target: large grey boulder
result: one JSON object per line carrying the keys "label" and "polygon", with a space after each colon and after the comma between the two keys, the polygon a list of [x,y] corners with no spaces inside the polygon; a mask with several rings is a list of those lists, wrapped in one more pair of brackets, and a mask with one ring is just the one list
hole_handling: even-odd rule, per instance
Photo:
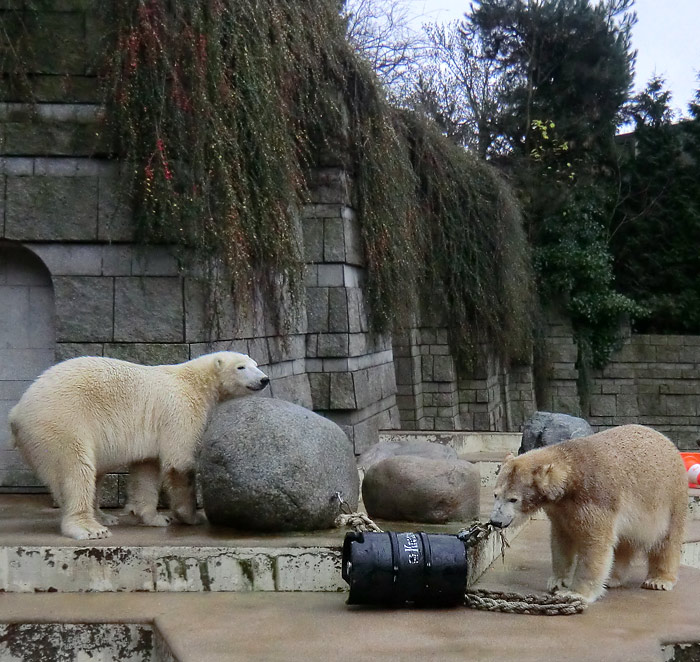
{"label": "large grey boulder", "polygon": [[369,467],[363,480],[362,493],[365,506],[370,517],[394,521],[404,521],[430,523],[443,523],[449,521],[468,521],[479,516],[480,478],[478,467],[461,459],[431,459],[403,455],[387,458]]}
{"label": "large grey boulder", "polygon": [[588,436],[595,432],[585,419],[564,414],[538,411],[524,424],[521,445],[517,454],[521,454],[534,449],[552,445],[571,439]]}
{"label": "large grey boulder", "polygon": [[389,457],[402,456],[412,456],[430,459],[438,459],[449,460],[458,458],[456,451],[451,447],[443,444],[416,440],[417,441],[383,442],[376,443],[358,457],[357,462],[358,469],[366,470],[373,465]]}
{"label": "large grey boulder", "polygon": [[332,527],[341,509],[334,493],[340,492],[353,510],[357,508],[359,492],[359,480],[352,446],[344,432],[333,422],[307,409],[289,402],[270,398],[247,397],[223,403],[218,409],[205,434],[199,460],[204,510],[210,523],[243,529],[267,531],[312,530]]}

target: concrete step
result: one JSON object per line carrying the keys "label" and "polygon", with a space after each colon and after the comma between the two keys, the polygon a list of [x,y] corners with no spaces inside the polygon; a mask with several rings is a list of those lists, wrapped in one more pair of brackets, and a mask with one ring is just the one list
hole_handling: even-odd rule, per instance
{"label": "concrete step", "polygon": [[[0,500],[0,592],[14,593],[41,592],[170,592],[275,591],[334,592],[347,590],[347,586],[341,577],[341,553],[345,530],[337,529],[312,533],[280,535],[247,534],[208,525],[157,528],[136,526],[126,515],[112,530],[112,538],[95,541],[76,541],[58,535],[58,511],[51,507],[49,496],[1,495]],[[501,552],[500,540],[494,536],[469,551],[469,581],[473,583]],[[453,523],[442,525],[378,522],[383,529],[398,531],[425,531],[429,533],[455,533],[468,523]],[[516,537],[526,522],[508,530],[508,539]],[[485,493],[482,513],[491,512],[491,498]]]}
{"label": "concrete step", "polygon": [[448,445],[453,447],[459,454],[483,452],[499,452],[504,456],[510,452],[517,453],[521,440],[521,433],[500,432],[450,431],[439,432],[427,431],[407,431],[385,430],[379,432],[379,441],[423,441]]}
{"label": "concrete step", "polygon": [[482,487],[491,487],[495,484],[498,470],[504,460],[505,454],[500,451],[479,451],[481,452],[465,453],[458,454],[460,458],[473,463],[479,468]]}

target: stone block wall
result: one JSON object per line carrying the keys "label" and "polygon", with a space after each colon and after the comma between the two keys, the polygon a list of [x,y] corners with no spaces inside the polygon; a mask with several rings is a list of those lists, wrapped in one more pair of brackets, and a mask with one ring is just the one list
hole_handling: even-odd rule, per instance
{"label": "stone block wall", "polygon": [[[115,168],[104,160],[65,157],[4,156],[0,162],[2,196],[1,237],[28,249],[41,259],[50,273],[54,291],[56,361],[85,354],[110,356],[149,364],[180,362],[220,348],[248,352],[270,374],[272,394],[318,410],[342,425],[360,452],[377,439],[377,429],[397,427],[396,388],[390,338],[370,335],[362,287],[364,273],[357,218],[349,205],[346,178],[342,170],[324,171],[321,191],[303,211],[302,222],[308,262],[306,306],[290,336],[279,337],[260,309],[242,320],[225,310],[216,335],[207,325],[206,300],[202,284],[183,275],[175,253],[169,247],[135,245],[127,207],[115,205],[117,185]],[[51,218],[50,209],[60,210]]]}
{"label": "stone block wall", "polygon": [[520,431],[523,425],[537,409],[536,404],[535,384],[532,365],[511,365],[507,371],[503,371],[503,397],[505,404],[506,425],[502,431]]}
{"label": "stone block wall", "polygon": [[681,450],[697,450],[700,437],[700,336],[657,335],[651,334],[627,334],[620,350],[614,353],[605,369],[593,372],[587,411],[581,411],[576,384],[578,373],[575,366],[576,350],[570,328],[556,319],[550,326],[549,355],[553,360],[547,382],[547,399],[540,408],[583,416],[597,430],[629,423],[647,424],[669,436]]}
{"label": "stone block wall", "polygon": [[460,429],[459,404],[457,380],[455,365],[448,343],[446,330],[432,327],[417,327],[394,335],[393,348],[395,358],[398,401],[402,429],[431,430],[449,430]]}
{"label": "stone block wall", "polygon": [[498,431],[520,431],[524,422],[536,411],[532,365],[504,367],[492,351],[483,346],[475,366],[468,375],[464,375],[459,381],[460,415],[463,429]]}
{"label": "stone block wall", "polygon": [[554,312],[550,312],[547,329],[542,340],[542,349],[543,363],[540,383],[541,391],[538,395],[538,405],[541,410],[565,413],[577,416],[584,415],[580,407],[577,383],[578,371],[576,367],[577,355],[577,347],[574,341],[570,324],[563,318]]}
{"label": "stone block wall", "polygon": [[398,401],[402,429],[451,430],[518,431],[525,420],[536,410],[531,366],[503,368],[488,347],[482,347],[476,364],[471,370],[460,372],[451,352],[446,328],[419,327],[394,336],[394,352],[396,367]]}
{"label": "stone block wall", "polygon": [[666,434],[683,450],[697,450],[700,436],[700,336],[632,334],[625,341],[621,350],[614,355],[613,360],[605,369],[596,373],[590,398],[589,422],[596,428],[635,422],[651,426]]}
{"label": "stone block wall", "polygon": [[305,369],[308,375],[314,409],[338,423],[346,432],[354,445],[356,453],[360,453],[378,440],[378,430],[398,427],[399,420],[396,402],[396,383],[391,338],[370,333],[363,286],[365,273],[359,222],[351,205],[351,181],[345,171],[339,168],[319,168],[313,174],[311,185],[311,203],[303,211],[302,218],[305,258],[308,265],[306,281],[306,298],[307,324]]}
{"label": "stone block wall", "polygon": [[[23,0],[0,0],[0,19],[8,28],[2,34],[18,34],[17,24],[21,24],[25,36],[19,43],[20,48],[13,48],[6,51],[7,70],[18,71],[27,70],[28,75],[27,81],[33,96],[38,102],[57,103],[99,103],[101,96],[97,75],[101,38],[105,31],[102,16],[96,9],[99,5],[98,0],[45,0],[31,4],[41,12],[39,17]],[[0,89],[0,101],[15,101],[15,89],[9,85],[2,85]],[[52,128],[48,125],[41,132],[33,134],[33,141],[44,142],[51,138]],[[16,126],[5,126],[5,136],[13,136]],[[73,144],[66,144],[64,153],[73,154],[75,150]],[[22,61],[18,63],[12,60],[15,52],[22,54]],[[29,48],[22,50],[22,43],[28,44]],[[65,135],[62,126],[57,135]],[[26,135],[22,126],[19,133]]]}
{"label": "stone block wall", "polygon": [[397,405],[402,429],[415,430],[424,429],[422,365],[420,342],[420,330],[413,328],[393,335],[393,350],[397,391]]}
{"label": "stone block wall", "polygon": [[40,260],[24,249],[4,246],[0,241],[0,485],[33,485],[35,480],[22,461],[17,451],[10,446],[10,430],[6,422],[10,409],[39,373],[53,364],[55,360],[55,340],[53,304],[53,291],[50,274]]}

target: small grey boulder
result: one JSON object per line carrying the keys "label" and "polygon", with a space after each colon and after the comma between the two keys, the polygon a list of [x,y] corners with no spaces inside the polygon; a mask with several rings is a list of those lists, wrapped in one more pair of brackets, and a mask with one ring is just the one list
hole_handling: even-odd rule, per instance
{"label": "small grey boulder", "polygon": [[352,446],[344,432],[333,422],[307,409],[289,402],[270,398],[246,397],[221,404],[205,433],[199,461],[204,510],[210,523],[243,529],[265,531],[315,530],[332,527],[341,509],[334,493],[340,492],[353,510],[357,508],[359,492],[359,479]]}
{"label": "small grey boulder", "polygon": [[431,459],[457,459],[457,452],[451,447],[443,444],[417,440],[417,441],[383,442],[376,443],[358,457],[357,462],[358,468],[366,470],[371,466],[389,457],[402,456],[413,456]]}
{"label": "small grey boulder", "polygon": [[478,467],[462,459],[432,459],[403,455],[385,459],[371,466],[366,472],[362,488],[364,504],[370,517],[394,521],[404,521],[428,523],[443,523],[449,521],[468,521],[479,516],[480,478]]}
{"label": "small grey boulder", "polygon": [[585,419],[564,414],[538,411],[524,424],[521,445],[517,454],[521,454],[534,449],[552,445],[571,439],[588,436],[595,432]]}

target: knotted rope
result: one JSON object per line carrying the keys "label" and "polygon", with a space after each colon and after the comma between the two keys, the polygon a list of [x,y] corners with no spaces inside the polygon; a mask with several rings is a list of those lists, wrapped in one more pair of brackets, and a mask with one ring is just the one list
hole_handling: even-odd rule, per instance
{"label": "knotted rope", "polygon": [[[512,613],[538,615],[571,615],[582,612],[587,606],[586,602],[581,599],[568,596],[525,594],[495,591],[486,589],[467,589],[465,596],[465,606],[474,609]],[[505,558],[505,548],[509,546],[502,529],[495,527],[489,523],[483,523],[476,521],[468,528],[458,532],[457,537],[464,542],[466,547],[473,547],[482,540],[487,538],[493,533],[499,534],[501,541],[501,557]]]}
{"label": "knotted rope", "polygon": [[[475,609],[515,614],[542,615],[552,616],[559,615],[571,615],[583,612],[588,605],[583,599],[570,596],[523,594],[482,589],[468,589],[465,594],[465,607]],[[364,513],[352,512],[350,507],[340,494],[335,493],[343,512],[334,520],[337,527],[349,527],[358,532],[368,531],[381,533],[382,529]],[[480,541],[486,539],[493,533],[499,534],[501,541],[501,554],[504,558],[505,548],[509,546],[502,530],[488,523],[483,523],[476,521],[468,528],[460,530],[457,535],[467,548],[476,546]]]}
{"label": "knotted rope", "polygon": [[523,594],[512,592],[502,592],[483,589],[468,589],[465,595],[465,604],[468,608],[517,614],[544,615],[552,616],[559,615],[571,615],[583,612],[588,605],[584,600],[570,596]]}
{"label": "knotted rope", "polygon": [[366,515],[359,512],[354,512],[350,513],[343,513],[338,516],[335,521],[335,527],[348,527],[357,532],[362,532],[366,531],[379,533],[383,532],[381,528]]}
{"label": "knotted rope", "polygon": [[373,532],[382,533],[383,531],[369,516],[361,512],[353,512],[350,506],[343,498],[340,492],[336,492],[332,498],[337,500],[340,505],[341,514],[335,519],[334,523],[336,527],[347,527],[351,528],[356,532]]}

